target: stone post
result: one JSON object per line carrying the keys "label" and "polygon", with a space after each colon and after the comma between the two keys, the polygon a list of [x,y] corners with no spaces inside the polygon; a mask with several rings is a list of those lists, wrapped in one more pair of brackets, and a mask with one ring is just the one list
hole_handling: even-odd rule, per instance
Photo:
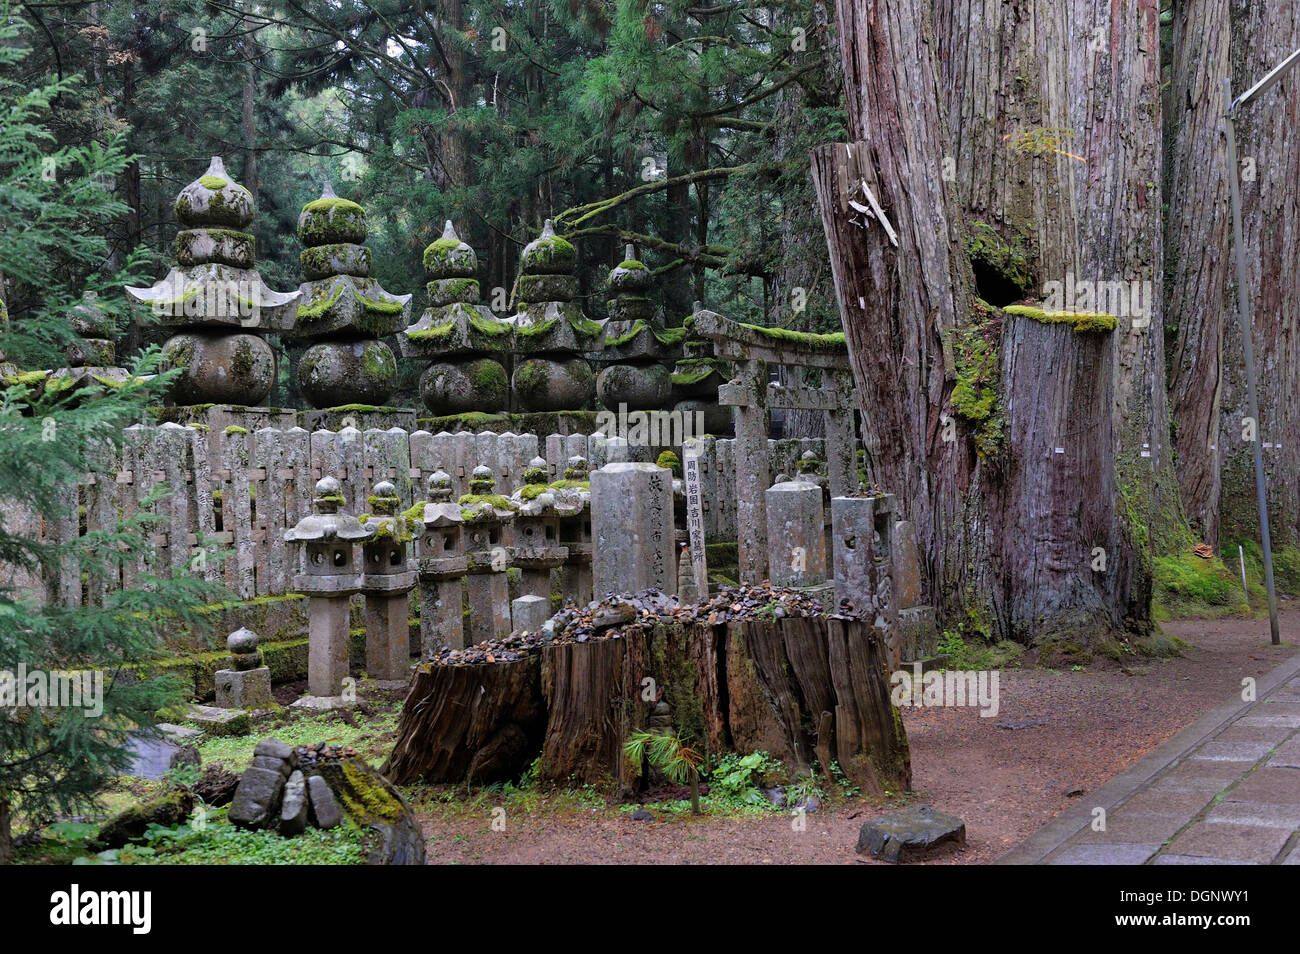
{"label": "stone post", "polygon": [[375,537],[363,544],[364,566],[362,588],[365,595],[366,670],[373,679],[388,681],[407,680],[410,668],[409,625],[409,594],[416,582],[416,567],[406,553],[411,536],[405,515],[399,515],[400,497],[390,481],[381,481],[374,486],[371,502],[374,513],[366,525],[374,530]]}
{"label": "stone post", "polygon": [[775,484],[766,491],[766,516],[770,558],[770,580],[774,585],[811,586],[825,582],[827,576],[822,488],[815,483],[796,480]]}
{"label": "stone post", "polygon": [[740,386],[734,394],[735,443],[737,535],[740,565],[739,570],[742,582],[758,582],[768,577],[765,502],[764,493],[770,484],[770,465],[768,452],[769,420],[766,404],[767,388],[767,364],[753,359],[738,368],[737,380]]}
{"label": "stone post", "polygon": [[898,641],[897,608],[893,593],[890,542],[895,515],[894,494],[860,497],[836,497],[832,499],[832,533],[834,541],[833,565],[835,596],[840,612],[870,620],[884,631],[886,642],[891,654],[891,665],[896,668],[901,659],[901,648]]}
{"label": "stone post", "polygon": [[561,589],[566,598],[571,598],[579,607],[593,600],[592,560],[593,556],[590,504],[589,464],[585,458],[576,455],[568,459],[563,481],[557,483],[556,511],[559,517],[560,542],[567,549],[567,557],[561,569]]}
{"label": "stone post", "polygon": [[440,469],[427,478],[428,501],[423,514],[424,534],[420,540],[417,556],[421,602],[421,658],[431,660],[442,646],[458,649],[465,647],[463,616],[463,578],[467,570],[467,559],[464,552],[461,507],[452,501],[451,477]]}
{"label": "stone post", "polygon": [[671,472],[650,463],[612,463],[591,474],[591,517],[593,537],[593,581],[595,597],[602,598],[608,593],[634,593],[651,586],[669,594],[676,590],[672,484]]}
{"label": "stone post", "polygon": [[532,633],[540,632],[543,624],[552,616],[550,599],[535,595],[524,595],[511,602],[512,631],[526,631]]}

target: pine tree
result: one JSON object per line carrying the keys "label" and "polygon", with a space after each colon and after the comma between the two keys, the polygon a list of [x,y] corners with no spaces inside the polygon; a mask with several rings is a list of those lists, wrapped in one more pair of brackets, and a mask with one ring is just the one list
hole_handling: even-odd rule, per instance
{"label": "pine tree", "polygon": [[[18,370],[60,367],[62,346],[73,334],[67,311],[84,290],[119,285],[125,276],[100,274],[108,257],[104,229],[125,210],[106,186],[130,164],[120,136],[56,147],[52,129],[55,99],[73,97],[78,87],[76,75],[32,87],[0,79],[0,260],[7,275],[9,318],[0,328],[0,351],[6,355],[0,394],[0,864],[10,859],[13,818],[35,829],[59,814],[86,808],[106,779],[120,772],[129,760],[128,736],[150,732],[156,711],[178,700],[178,685],[133,668],[156,657],[164,629],[197,622],[199,607],[220,597],[219,590],[194,578],[168,578],[146,571],[133,588],[111,589],[102,605],[66,605],[49,597],[43,584],[70,573],[113,575],[123,563],[152,555],[147,533],[158,530],[145,515],[67,542],[50,542],[39,533],[40,526],[77,518],[76,486],[95,453],[120,441],[123,427],[140,420],[145,402],[157,399],[169,375],[149,377],[157,356],[149,352],[134,363],[131,378],[122,387],[75,391],[47,372]],[[91,695],[81,706],[55,705],[14,681],[20,666],[28,673],[74,673]],[[0,76],[6,75],[27,56],[13,24],[0,24]],[[95,672],[102,676],[102,692],[95,692]]]}

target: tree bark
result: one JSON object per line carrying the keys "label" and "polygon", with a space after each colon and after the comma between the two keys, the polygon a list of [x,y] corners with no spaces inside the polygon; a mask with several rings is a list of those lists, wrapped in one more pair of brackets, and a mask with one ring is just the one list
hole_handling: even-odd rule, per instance
{"label": "tree bark", "polygon": [[[1120,299],[1123,310],[1146,308],[1135,323],[1122,314],[1114,334],[1073,334],[1068,327],[1008,315],[997,332],[972,305],[974,279],[965,238],[975,222],[990,227],[1009,246],[1019,246],[1037,283],[1024,280],[1021,293],[1044,295],[1044,282],[1153,282],[1160,257],[1158,26],[1153,3],[1113,9],[1099,0],[936,3],[934,44],[926,4],[840,2],[839,23],[851,135],[862,142],[815,151],[814,175],[863,408],[870,469],[879,485],[901,493],[926,555],[931,596],[946,623],[979,620],[986,635],[1031,643],[1082,642],[1149,627],[1150,561],[1148,527],[1171,506],[1176,524],[1178,508],[1166,436],[1162,318],[1154,293]],[[963,343],[974,332],[996,336],[997,404],[984,422],[960,416],[950,398],[965,369]],[[859,179],[865,180],[899,236],[895,249],[877,218],[855,215],[848,201],[863,202]],[[962,440],[942,440],[948,418],[960,426]],[[938,48],[942,83],[929,49]]]}
{"label": "tree bark", "polygon": [[[1179,484],[1185,506],[1207,541],[1224,548],[1241,540],[1258,539],[1259,527],[1254,501],[1252,447],[1243,438],[1245,395],[1229,207],[1222,80],[1231,76],[1233,95],[1238,95],[1289,55],[1300,40],[1300,10],[1291,4],[1236,4],[1223,0],[1190,0],[1177,6],[1173,28],[1173,57],[1169,98],[1170,166],[1166,267],[1170,315],[1176,329],[1170,364],[1170,397],[1175,425]],[[1300,174],[1300,139],[1294,128],[1298,89],[1293,75],[1245,109],[1237,124],[1248,293],[1254,305],[1254,346],[1258,359],[1259,440],[1265,442],[1270,514],[1275,546],[1300,543],[1300,445],[1293,438],[1300,426],[1295,384],[1300,378],[1300,305],[1290,293],[1300,261],[1300,217],[1291,192]]]}
{"label": "tree bark", "polygon": [[540,659],[534,657],[516,662],[474,666],[448,666],[424,665],[418,668],[403,708],[398,730],[398,739],[381,772],[395,784],[406,784],[422,778],[432,782],[499,781],[519,776],[540,743],[545,722],[540,685]]}

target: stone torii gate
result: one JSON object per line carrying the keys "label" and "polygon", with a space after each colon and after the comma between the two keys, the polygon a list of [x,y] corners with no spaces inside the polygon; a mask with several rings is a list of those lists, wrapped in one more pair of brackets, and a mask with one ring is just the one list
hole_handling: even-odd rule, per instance
{"label": "stone torii gate", "polygon": [[[846,496],[858,491],[854,385],[847,349],[842,336],[804,334],[734,322],[697,305],[694,316],[695,333],[713,342],[715,357],[735,364],[734,379],[718,388],[718,403],[733,407],[739,564],[741,580],[754,582],[768,578],[768,550],[765,493],[772,483],[767,445],[770,430],[769,409],[821,410],[825,418],[825,448],[830,496]],[[769,381],[769,365],[783,365],[798,369],[789,385]]]}

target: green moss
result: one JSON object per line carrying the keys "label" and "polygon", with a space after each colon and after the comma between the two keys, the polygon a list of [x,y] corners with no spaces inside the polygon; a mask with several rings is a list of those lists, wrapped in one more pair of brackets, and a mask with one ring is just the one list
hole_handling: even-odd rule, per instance
{"label": "green moss", "polygon": [[1249,607],[1239,582],[1218,557],[1200,558],[1188,550],[1172,555],[1155,557],[1153,567],[1154,597],[1162,615],[1186,617],[1212,617],[1235,613],[1248,613]]}
{"label": "green moss", "polygon": [[638,260],[630,259],[622,262],[616,267],[628,270],[647,270],[647,266]]}
{"label": "green moss", "polygon": [[450,320],[443,324],[424,329],[420,329],[406,332],[407,339],[417,341],[429,341],[448,338],[455,328],[455,320]]}
{"label": "green moss", "polygon": [[299,321],[309,321],[322,316],[338,302],[343,292],[345,283],[340,281],[327,288],[319,286],[313,290],[313,300],[311,304],[299,306],[297,316]]}
{"label": "green moss", "polygon": [[1034,284],[1028,255],[1024,250],[1022,237],[1018,235],[1008,242],[990,225],[978,221],[972,224],[970,236],[967,243],[967,250],[972,259],[997,272],[1022,290],[1029,288]]}
{"label": "green moss", "polygon": [[337,198],[320,198],[307,203],[303,208],[303,212],[312,213],[338,211],[355,214],[364,214],[364,210],[358,203],[345,199]]}
{"label": "green moss", "polygon": [[1106,333],[1114,331],[1117,325],[1117,318],[1113,315],[1103,313],[1081,312],[1049,312],[1039,307],[1023,305],[1010,305],[1003,309],[1004,313],[1025,317],[1047,324],[1069,324],[1076,334],[1095,333]]}
{"label": "green moss", "polygon": [[362,296],[358,296],[360,301],[365,309],[370,312],[383,315],[391,315],[400,313],[403,309],[403,303],[394,301],[373,300]]}
{"label": "green moss", "polygon": [[463,507],[476,507],[486,503],[498,510],[517,510],[518,506],[514,502],[499,494],[465,494],[459,498],[458,503]]}
{"label": "green moss", "polygon": [[608,347],[618,347],[631,341],[647,327],[645,320],[637,319],[625,333],[614,338],[607,338],[604,344]]}
{"label": "green moss", "polygon": [[559,318],[553,318],[549,320],[529,327],[519,326],[515,327],[515,334],[519,337],[528,337],[546,334],[558,324]]}
{"label": "green moss", "polygon": [[470,326],[478,333],[492,337],[499,337],[509,335],[512,330],[511,324],[494,319],[486,318],[476,313],[471,313],[469,319]]}
{"label": "green moss", "polygon": [[464,243],[456,239],[444,238],[439,238],[425,248],[422,258],[423,267],[430,273],[440,266],[445,266],[450,262],[451,254]]}
{"label": "green moss", "polygon": [[757,333],[776,342],[789,344],[807,350],[826,352],[842,352],[847,350],[846,338],[842,332],[829,334],[823,334],[800,332],[788,329],[745,324],[740,324],[743,328]]}
{"label": "green moss", "polygon": [[660,343],[666,346],[674,346],[679,345],[685,340],[686,334],[686,328],[683,326],[652,329],[655,337]]}
{"label": "green moss", "polygon": [[952,332],[957,381],[950,398],[950,405],[955,413],[974,425],[974,438],[978,454],[983,458],[996,455],[1002,444],[1004,421],[999,412],[1000,360],[999,350],[1002,322],[998,310],[977,299],[970,325]]}
{"label": "green moss", "polygon": [[227,426],[224,432],[226,436],[231,436],[236,434],[245,435],[249,433],[246,428],[233,424]]}
{"label": "green moss", "polygon": [[535,499],[550,489],[546,484],[530,484],[519,488],[518,493],[521,499],[528,501]]}
{"label": "green moss", "polygon": [[228,184],[227,180],[216,176],[208,175],[204,175],[199,178],[199,182],[204,188],[215,191],[225,188]]}
{"label": "green moss", "polygon": [[590,484],[589,480],[578,480],[566,478],[555,481],[549,485],[552,489],[590,491]]}

